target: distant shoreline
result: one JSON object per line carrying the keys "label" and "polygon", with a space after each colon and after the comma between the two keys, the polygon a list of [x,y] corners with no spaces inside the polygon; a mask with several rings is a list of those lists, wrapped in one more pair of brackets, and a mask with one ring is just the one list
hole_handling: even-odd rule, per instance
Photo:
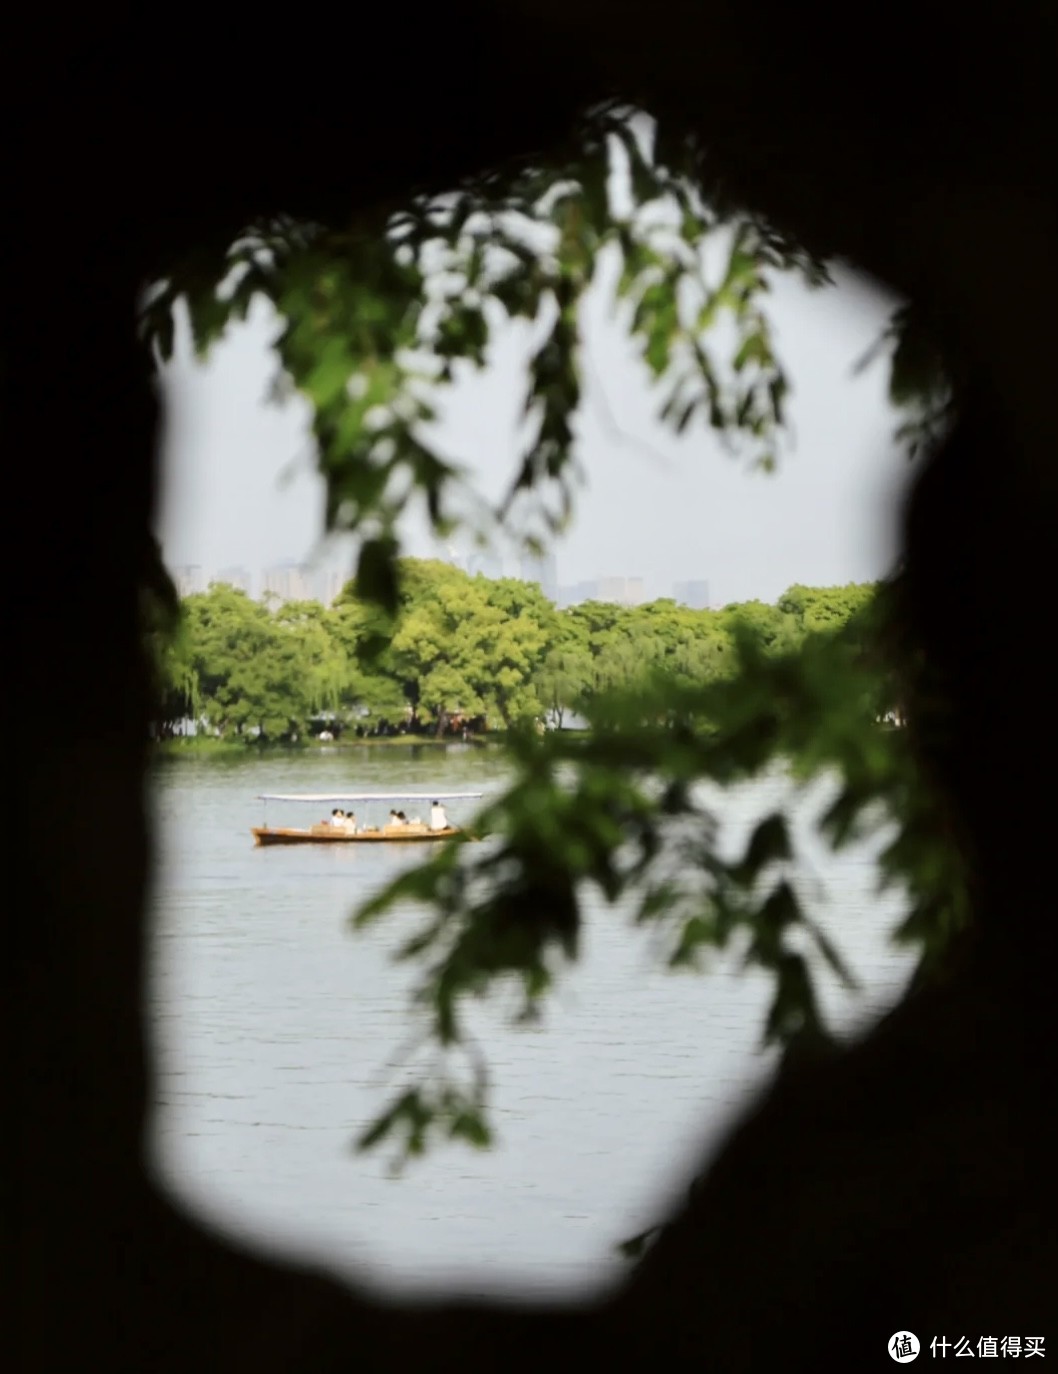
{"label": "distant shoreline", "polygon": [[[218,758],[247,757],[276,754],[290,755],[378,748],[445,749],[453,747],[482,749],[500,747],[507,742],[507,731],[498,731],[466,738],[406,735],[367,737],[321,741],[315,738],[293,742],[258,742],[197,736],[181,737],[150,741],[149,750],[152,755],[167,758]],[[585,731],[568,731],[568,735],[582,735]]]}
{"label": "distant shoreline", "polygon": [[[334,753],[365,749],[424,749],[443,750],[451,748],[495,749],[504,747],[509,737],[508,731],[490,731],[483,735],[470,736],[465,740],[459,737],[403,734],[392,736],[360,737],[322,741],[316,738],[294,742],[221,739],[210,736],[182,736],[149,742],[148,752],[155,757],[169,759],[227,759],[281,755],[285,756]],[[585,729],[564,729],[561,733],[568,739],[588,738],[592,731]],[[878,721],[877,726],[887,733],[902,729],[900,725],[887,721]]]}

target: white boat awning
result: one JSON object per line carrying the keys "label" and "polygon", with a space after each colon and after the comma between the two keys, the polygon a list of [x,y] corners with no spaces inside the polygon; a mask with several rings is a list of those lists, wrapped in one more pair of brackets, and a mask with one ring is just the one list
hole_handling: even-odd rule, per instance
{"label": "white boat awning", "polygon": [[397,801],[418,802],[428,805],[435,801],[480,799],[484,794],[480,792],[454,792],[412,793],[387,792],[379,793],[276,794],[260,794],[258,799],[266,801],[301,802],[306,803],[373,802],[393,802]]}

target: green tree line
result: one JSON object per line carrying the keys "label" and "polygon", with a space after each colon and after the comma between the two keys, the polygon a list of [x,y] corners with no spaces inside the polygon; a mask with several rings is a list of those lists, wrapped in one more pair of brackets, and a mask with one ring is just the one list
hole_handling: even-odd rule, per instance
{"label": "green tree line", "polygon": [[183,599],[175,631],[153,627],[150,639],[159,682],[156,733],[169,738],[190,718],[223,739],[288,743],[327,730],[334,734],[446,733],[523,727],[540,721],[559,728],[575,713],[589,712],[616,691],[643,687],[657,679],[685,688],[731,678],[735,670],[735,636],[745,634],[767,655],[796,651],[810,635],[847,630],[871,606],[875,589],[869,584],[825,588],[791,587],[773,606],[755,601],[695,611],[666,598],[633,607],[592,600],[561,610],[532,582],[471,576],[441,561],[406,558],[399,563],[399,600],[393,615],[360,598],[352,581],[330,608],[312,600],[267,605],[222,582]]}

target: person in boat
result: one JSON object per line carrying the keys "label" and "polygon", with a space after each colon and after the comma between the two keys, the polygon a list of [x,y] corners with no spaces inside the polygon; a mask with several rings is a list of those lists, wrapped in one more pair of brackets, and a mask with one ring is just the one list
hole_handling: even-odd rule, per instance
{"label": "person in boat", "polygon": [[449,823],[444,806],[439,801],[435,800],[431,805],[430,818],[430,829],[434,831],[440,831],[449,828]]}
{"label": "person in boat", "polygon": [[343,822],[343,814],[341,810],[337,808],[333,808],[329,822],[325,820],[324,824],[329,824],[333,826],[340,826]]}
{"label": "person in boat", "polygon": [[343,813],[343,826],[346,832],[355,834],[357,829],[357,822],[355,812]]}
{"label": "person in boat", "polygon": [[396,809],[391,808],[388,819],[388,826],[398,826],[402,824],[399,814]]}
{"label": "person in boat", "polygon": [[406,815],[403,810],[400,810],[396,813],[399,823],[404,824],[408,824],[408,819]]}

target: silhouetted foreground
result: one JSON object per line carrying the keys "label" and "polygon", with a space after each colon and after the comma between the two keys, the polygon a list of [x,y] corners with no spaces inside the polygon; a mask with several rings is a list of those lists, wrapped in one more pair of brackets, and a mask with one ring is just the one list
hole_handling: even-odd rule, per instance
{"label": "silhouetted foreground", "polygon": [[[4,1332],[17,1370],[178,1370],[483,1369],[592,1363],[753,1370],[889,1367],[884,1342],[904,1322],[922,1338],[1049,1331],[1058,1274],[1055,1182],[1052,837],[1047,801],[1056,760],[1048,675],[1020,649],[1054,567],[1057,414],[1049,372],[1058,293],[1055,258],[1055,31],[1052,5],[984,5],[971,16],[931,2],[871,12],[659,0],[649,5],[523,2],[514,13],[458,4],[430,8],[419,40],[412,7],[371,13],[369,38],[354,13],[270,20],[243,10],[227,29],[216,6],[201,25],[175,10],[119,31],[102,17],[17,16],[22,52],[4,87],[17,95],[4,298],[7,462],[17,484],[8,604],[10,717],[27,725],[15,743],[8,974],[17,1087],[6,1118],[16,1145],[13,1259]],[[147,692],[138,646],[137,589],[148,546],[158,414],[131,325],[136,286],[180,249],[227,241],[252,214],[280,210],[325,220],[553,142],[579,107],[615,87],[701,129],[728,187],[825,251],[843,253],[925,306],[975,406],[917,488],[908,520],[909,621],[921,634],[941,705],[919,716],[922,742],[947,786],[949,817],[976,857],[981,934],[950,983],[905,1005],[857,1050],[781,1083],[727,1146],[696,1202],[623,1293],[596,1311],[410,1311],[238,1252],[181,1219],[147,1184],[141,1158],[150,1091],[141,1002],[150,845],[143,803]]]}

